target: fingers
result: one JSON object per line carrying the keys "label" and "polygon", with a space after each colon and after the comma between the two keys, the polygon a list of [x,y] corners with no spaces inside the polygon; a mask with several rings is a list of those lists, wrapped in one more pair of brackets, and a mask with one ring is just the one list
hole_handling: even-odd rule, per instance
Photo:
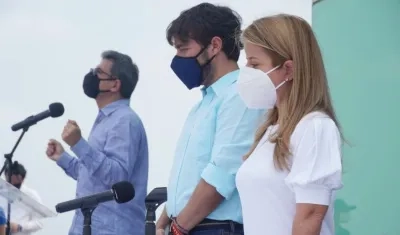
{"label": "fingers", "polygon": [[51,144],[49,140],[48,146],[46,150],[46,155],[49,157],[53,155],[55,153],[56,149],[56,144],[52,143]]}
{"label": "fingers", "polygon": [[49,157],[53,155],[55,151],[54,149],[48,148],[46,151],[46,155]]}
{"label": "fingers", "polygon": [[78,125],[76,121],[72,120],[68,120],[67,124],[68,124],[78,127]]}
{"label": "fingers", "polygon": [[48,144],[47,148],[46,153],[48,156],[52,156],[56,151],[57,150],[57,146],[61,145],[60,144],[57,140],[53,139],[50,139],[48,143]]}
{"label": "fingers", "polygon": [[73,126],[74,125],[68,122],[67,123],[64,127],[63,132],[65,132],[69,130],[71,130],[71,129]]}
{"label": "fingers", "polygon": [[48,143],[48,145],[55,145],[59,143],[58,141],[54,139],[50,139]]}
{"label": "fingers", "polygon": [[68,120],[64,127],[63,132],[64,134],[69,132],[77,128],[79,128],[79,127],[76,121],[72,120]]}

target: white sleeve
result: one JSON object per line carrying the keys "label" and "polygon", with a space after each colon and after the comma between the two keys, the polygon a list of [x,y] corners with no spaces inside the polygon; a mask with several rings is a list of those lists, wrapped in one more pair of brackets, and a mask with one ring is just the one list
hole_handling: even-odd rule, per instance
{"label": "white sleeve", "polygon": [[[28,221],[20,224],[22,227],[22,232],[31,233],[36,232],[42,229],[43,227],[43,223],[38,219],[32,219]],[[31,189],[28,190],[24,192],[39,203],[42,203],[41,199],[38,193],[35,191]]]}
{"label": "white sleeve", "polygon": [[299,132],[293,135],[296,140],[293,153],[293,159],[290,172],[285,180],[288,187],[295,193],[296,203],[306,203],[322,205],[330,205],[332,192],[342,187],[342,169],[341,148],[342,140],[338,129],[334,122],[329,118],[312,118],[314,119],[305,120],[298,125],[302,125]]}

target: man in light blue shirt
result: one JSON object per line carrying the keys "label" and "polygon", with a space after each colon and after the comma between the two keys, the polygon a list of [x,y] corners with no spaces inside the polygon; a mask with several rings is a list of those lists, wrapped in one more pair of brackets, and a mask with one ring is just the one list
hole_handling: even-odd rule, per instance
{"label": "man in light blue shirt", "polygon": [[[46,153],[49,158],[55,161],[65,172],[69,176],[77,181],[76,197],[78,198],[109,190],[113,184],[122,181],[128,181],[132,183],[135,189],[135,198],[124,204],[118,204],[113,201],[99,204],[92,214],[92,234],[101,235],[114,235],[118,234],[131,235],[144,235],[145,219],[145,199],[147,192],[148,168],[148,150],[146,133],[140,118],[129,106],[130,98],[138,80],[138,69],[129,56],[113,51],[107,51],[102,54],[101,63],[86,75],[83,82],[83,90],[87,96],[96,100],[99,112],[87,141],[83,138],[79,126],[75,121],[69,120],[62,134],[62,139],[70,146],[72,151],[78,158],[73,157],[66,152],[58,141],[50,140]],[[69,234],[74,235],[82,234],[83,228],[83,216],[80,210],[76,210],[72,225]]]}
{"label": "man in light blue shirt", "polygon": [[240,33],[241,21],[237,13],[226,7],[217,6],[207,3],[202,3],[181,13],[181,15],[170,24],[167,30],[167,39],[177,50],[177,54],[172,61],[171,68],[188,89],[202,86],[203,99],[190,111],[178,142],[168,185],[168,199],[166,207],[157,223],[157,235],[162,234],[169,223],[173,234],[189,234],[193,235],[202,234],[243,234],[241,207],[239,196],[235,184],[235,175],[253,141],[256,129],[265,114],[265,110],[249,110],[238,95],[236,85],[239,72],[237,63],[240,51],[240,46],[237,41],[237,37]]}

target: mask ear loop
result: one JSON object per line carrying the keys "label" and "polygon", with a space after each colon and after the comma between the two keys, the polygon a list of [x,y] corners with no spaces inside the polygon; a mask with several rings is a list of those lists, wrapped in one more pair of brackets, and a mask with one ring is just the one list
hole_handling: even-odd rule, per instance
{"label": "mask ear loop", "polygon": [[287,82],[290,80],[288,78],[286,79],[276,86],[275,90],[279,89],[279,88]]}
{"label": "mask ear loop", "polygon": [[267,72],[266,73],[267,75],[272,72],[279,68],[281,65],[279,65],[273,68]]}
{"label": "mask ear loop", "polygon": [[[275,89],[276,90],[286,83],[286,82],[290,80],[288,78],[286,79],[276,86]],[[273,68],[267,72],[266,73],[267,75],[272,72],[279,68],[281,65],[279,65]]]}

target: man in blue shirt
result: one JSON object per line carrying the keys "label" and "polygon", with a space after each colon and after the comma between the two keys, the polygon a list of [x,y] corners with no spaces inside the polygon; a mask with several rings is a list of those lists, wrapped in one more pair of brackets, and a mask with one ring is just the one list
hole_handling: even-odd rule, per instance
{"label": "man in blue shirt", "polygon": [[[129,56],[113,51],[107,51],[102,54],[102,59],[99,65],[84,77],[83,90],[88,97],[95,99],[99,112],[91,131],[88,140],[83,139],[78,123],[69,119],[62,133],[62,138],[70,147],[76,158],[67,153],[58,141],[50,139],[46,153],[49,158],[57,162],[67,175],[78,181],[76,193],[77,198],[105,191],[110,190],[113,184],[122,181],[128,181],[132,183],[135,189],[135,198],[124,204],[118,204],[114,201],[99,204],[92,214],[92,234],[101,235],[113,235],[117,234],[132,235],[143,235],[145,224],[145,199],[147,192],[148,168],[148,149],[145,129],[139,116],[129,107],[130,97],[137,83],[139,71]],[[74,235],[82,234],[83,226],[83,216],[80,210],[76,210],[72,225],[69,234]]]}
{"label": "man in blue shirt", "polygon": [[241,47],[238,40],[240,34],[241,22],[239,15],[229,8],[206,3],[202,3],[181,13],[179,17],[170,24],[167,30],[167,41],[176,48],[177,52],[171,63],[171,68],[187,88],[191,89],[203,85],[202,89],[203,99],[193,107],[188,116],[176,148],[175,157],[168,186],[168,200],[165,208],[157,223],[157,235],[161,235],[169,223],[173,234],[209,234],[243,234],[241,207],[238,193],[235,184],[235,175],[242,162],[243,155],[249,151],[258,125],[263,118],[266,110],[249,110],[238,95],[236,85],[239,72],[237,63]]}

